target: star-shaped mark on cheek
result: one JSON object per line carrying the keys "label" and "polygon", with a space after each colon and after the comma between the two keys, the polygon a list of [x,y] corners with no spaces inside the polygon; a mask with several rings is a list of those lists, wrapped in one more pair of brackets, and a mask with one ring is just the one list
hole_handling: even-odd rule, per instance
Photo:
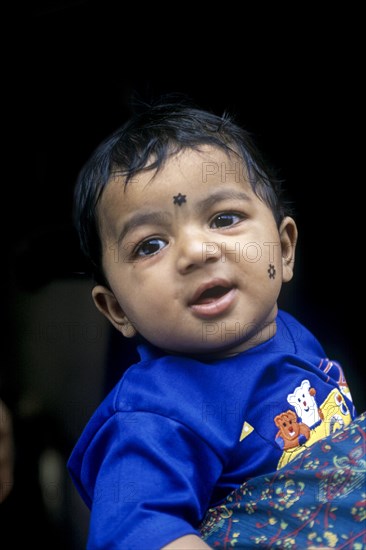
{"label": "star-shaped mark on cheek", "polygon": [[271,278],[274,279],[276,275],[276,270],[273,264],[269,264],[269,267],[267,271],[269,275],[270,280]]}
{"label": "star-shaped mark on cheek", "polygon": [[173,197],[173,204],[178,204],[176,205],[180,206],[184,203],[186,203],[186,195],[182,195],[180,192],[179,194]]}

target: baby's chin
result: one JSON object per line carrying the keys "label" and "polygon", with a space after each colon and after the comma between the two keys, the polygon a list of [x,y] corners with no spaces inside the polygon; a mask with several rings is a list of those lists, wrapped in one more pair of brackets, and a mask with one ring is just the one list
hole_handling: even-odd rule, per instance
{"label": "baby's chin", "polygon": [[260,331],[255,331],[251,334],[241,335],[241,338],[228,339],[228,342],[223,342],[221,338],[216,339],[212,338],[210,342],[208,338],[206,342],[172,342],[170,347],[165,340],[164,346],[158,346],[166,353],[172,355],[183,355],[193,357],[204,360],[227,358],[234,356],[254,348],[271,339],[275,334],[277,329],[275,320],[274,320],[262,327]]}

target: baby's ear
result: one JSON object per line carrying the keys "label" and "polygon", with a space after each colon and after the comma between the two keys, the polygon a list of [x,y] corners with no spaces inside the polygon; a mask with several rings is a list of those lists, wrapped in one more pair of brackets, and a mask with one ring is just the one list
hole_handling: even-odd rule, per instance
{"label": "baby's ear", "polygon": [[106,287],[101,285],[96,285],[92,291],[92,296],[95,304],[98,309],[112,324],[116,329],[122,333],[125,337],[130,338],[136,335],[136,331],[131,322],[124,313],[112,291]]}
{"label": "baby's ear", "polygon": [[279,231],[281,244],[282,258],[283,275],[282,276],[283,282],[287,282],[291,280],[293,276],[293,272],[295,259],[295,253],[298,234],[297,227],[295,222],[292,217],[286,216],[280,224]]}

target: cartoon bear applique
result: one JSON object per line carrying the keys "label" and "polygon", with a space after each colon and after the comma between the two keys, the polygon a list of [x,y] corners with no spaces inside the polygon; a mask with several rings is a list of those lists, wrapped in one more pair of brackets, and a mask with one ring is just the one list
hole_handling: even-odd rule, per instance
{"label": "cartoon bear applique", "polygon": [[286,465],[305,449],[321,439],[349,424],[352,416],[344,397],[338,388],[333,388],[326,396],[322,395],[319,407],[315,398],[317,394],[316,388],[312,387],[309,380],[304,379],[299,386],[295,387],[294,391],[287,395],[287,401],[295,410],[286,410],[273,418],[278,431],[275,436],[275,441],[283,452],[278,464],[278,469]]}
{"label": "cartoon bear applique", "polygon": [[300,386],[296,388],[293,393],[288,395],[287,398],[288,403],[294,407],[299,419],[311,428],[322,420],[323,420],[323,415],[321,409],[319,409],[315,399],[316,392],[315,388],[311,387],[309,380],[303,380]]}
{"label": "cartoon bear applique", "polygon": [[301,445],[309,439],[310,433],[310,429],[305,423],[301,422],[299,423],[296,415],[293,411],[289,410],[278,415],[274,419],[274,421],[279,430],[276,435],[276,441],[282,450],[287,450]]}

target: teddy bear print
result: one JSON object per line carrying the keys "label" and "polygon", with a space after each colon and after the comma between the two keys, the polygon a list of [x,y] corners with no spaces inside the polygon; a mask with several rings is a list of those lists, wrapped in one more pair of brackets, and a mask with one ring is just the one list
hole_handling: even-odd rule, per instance
{"label": "teddy bear print", "polygon": [[293,411],[289,410],[278,415],[274,419],[274,421],[279,430],[276,435],[276,441],[282,450],[287,450],[303,444],[309,439],[310,433],[310,429],[305,423],[301,422],[299,423],[296,415]]}
{"label": "teddy bear print", "polygon": [[288,403],[294,407],[298,418],[310,428],[319,422],[324,419],[322,413],[318,407],[314,397],[316,393],[315,388],[310,387],[310,382],[307,380],[303,380],[300,386],[296,388],[293,393],[288,395],[287,398]]}

